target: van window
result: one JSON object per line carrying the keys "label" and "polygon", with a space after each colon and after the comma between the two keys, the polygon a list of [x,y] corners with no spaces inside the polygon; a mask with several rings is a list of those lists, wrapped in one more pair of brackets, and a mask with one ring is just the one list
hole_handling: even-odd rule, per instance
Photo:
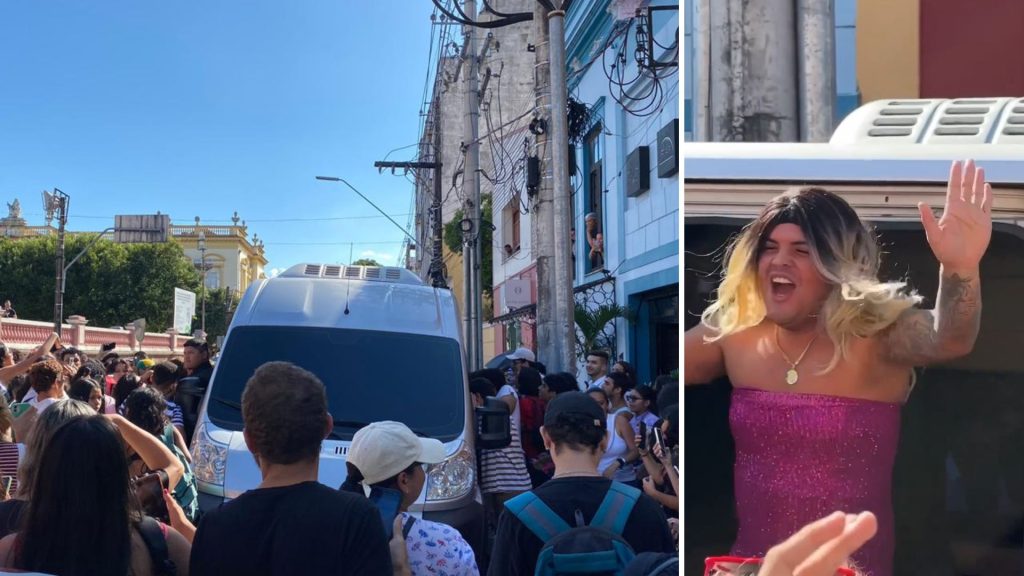
{"label": "van window", "polygon": [[[448,338],[388,332],[329,328],[246,326],[232,329],[219,360],[209,394],[207,413],[211,421],[221,428],[238,431],[243,429],[240,403],[245,384],[259,366],[269,361],[288,361],[314,373],[327,388],[328,406],[336,423],[347,422],[369,423],[385,420],[400,421],[418,433],[444,441],[454,440],[463,432],[465,421],[465,381],[458,341]],[[336,424],[335,432],[340,439],[350,440],[356,431],[353,427]]]}

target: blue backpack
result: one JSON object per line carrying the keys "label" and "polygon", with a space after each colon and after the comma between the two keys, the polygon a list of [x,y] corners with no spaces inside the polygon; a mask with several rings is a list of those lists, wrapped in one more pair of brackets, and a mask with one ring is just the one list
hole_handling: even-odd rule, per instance
{"label": "blue backpack", "polygon": [[614,481],[590,524],[586,524],[579,509],[575,513],[576,527],[571,527],[538,497],[531,492],[527,492],[506,502],[505,506],[513,514],[544,543],[536,562],[535,576],[551,576],[581,574],[600,574],[621,575],[636,555],[632,548],[622,537],[622,532],[640,494],[639,490]]}

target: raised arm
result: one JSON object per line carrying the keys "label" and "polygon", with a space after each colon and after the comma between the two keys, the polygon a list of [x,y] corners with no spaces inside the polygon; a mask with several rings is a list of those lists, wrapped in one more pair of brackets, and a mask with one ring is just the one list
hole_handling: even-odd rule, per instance
{"label": "raised arm", "polygon": [[958,161],[953,164],[947,189],[946,205],[941,218],[937,222],[928,205],[919,206],[928,242],[940,264],[940,282],[935,310],[916,309],[905,312],[885,334],[884,352],[890,361],[903,365],[918,366],[950,360],[971,353],[980,328],[981,311],[980,262],[991,240],[991,187],[985,180],[984,171],[969,161],[963,165]]}
{"label": "raised arm", "polygon": [[28,371],[31,366],[50,350],[59,337],[54,332],[44,343],[27,355],[18,363],[8,367],[0,368],[0,382],[8,383],[12,379]]}
{"label": "raised arm", "polygon": [[121,415],[104,415],[115,424],[120,432],[126,444],[135,451],[150,470],[164,469],[168,476],[168,485],[172,491],[184,475],[184,468],[178,459],[159,439],[133,424]]}
{"label": "raised arm", "polygon": [[972,351],[980,328],[981,308],[980,280],[977,269],[972,272],[948,272],[943,270],[941,274],[937,303],[935,310],[912,309],[905,312],[886,335],[884,350],[891,362],[911,366],[921,366],[951,360],[968,354]]}
{"label": "raised arm", "polygon": [[685,352],[684,357],[684,385],[705,384],[725,375],[725,369],[724,356],[719,342],[707,342],[705,338],[711,334],[710,330],[702,323],[685,332],[684,337]]}

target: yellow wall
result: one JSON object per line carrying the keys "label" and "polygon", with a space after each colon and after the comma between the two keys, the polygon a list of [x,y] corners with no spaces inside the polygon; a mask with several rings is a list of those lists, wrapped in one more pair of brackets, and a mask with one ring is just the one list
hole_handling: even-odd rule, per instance
{"label": "yellow wall", "polygon": [[857,0],[856,44],[857,48],[857,79],[864,103],[875,100],[893,98],[918,98],[920,93],[919,55],[920,0]]}

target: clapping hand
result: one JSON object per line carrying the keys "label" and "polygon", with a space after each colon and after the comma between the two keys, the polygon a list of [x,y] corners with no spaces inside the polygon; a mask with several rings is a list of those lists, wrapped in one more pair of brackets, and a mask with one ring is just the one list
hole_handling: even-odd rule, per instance
{"label": "clapping hand", "polygon": [[953,162],[948,183],[944,210],[942,216],[937,221],[928,205],[922,202],[918,206],[928,242],[938,261],[948,270],[975,270],[988,247],[992,232],[991,207],[993,199],[991,185],[986,182],[984,169],[977,168],[972,159],[965,162]]}

